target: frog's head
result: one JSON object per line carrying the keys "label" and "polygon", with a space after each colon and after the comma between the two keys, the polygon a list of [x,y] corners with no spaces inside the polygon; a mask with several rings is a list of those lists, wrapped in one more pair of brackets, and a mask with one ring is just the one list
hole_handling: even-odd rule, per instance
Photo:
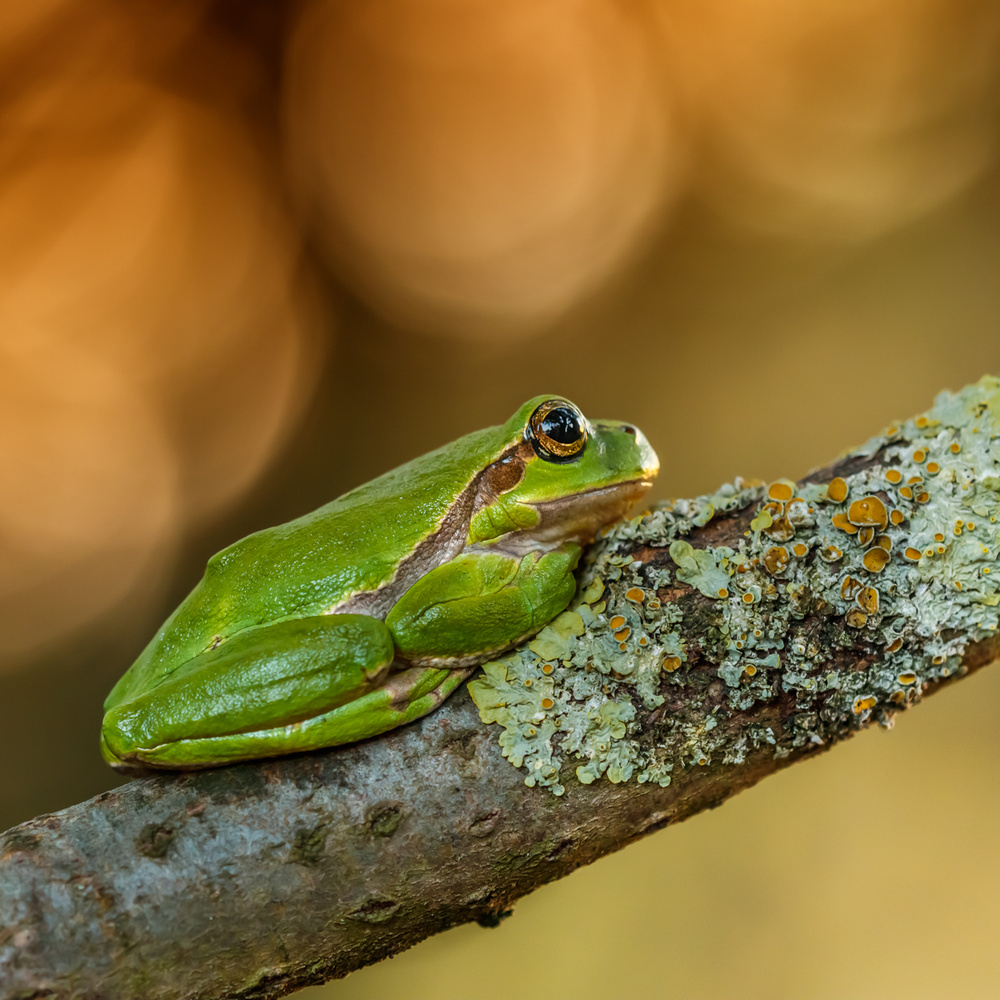
{"label": "frog's head", "polygon": [[506,445],[501,455],[483,470],[469,533],[469,542],[491,543],[513,533],[529,544],[551,545],[568,540],[589,541],[600,528],[623,517],[648,490],[660,467],[657,456],[642,433],[633,425],[616,421],[588,421],[572,401],[556,396],[537,396],[523,405],[502,428]]}

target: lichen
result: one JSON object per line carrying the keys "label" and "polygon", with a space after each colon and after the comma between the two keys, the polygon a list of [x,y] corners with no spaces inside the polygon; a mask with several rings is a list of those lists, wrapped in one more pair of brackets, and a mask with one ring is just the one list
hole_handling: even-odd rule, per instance
{"label": "lichen", "polygon": [[[528,770],[526,783],[564,792],[564,770],[574,767],[578,781],[653,781],[665,786],[679,769],[710,765],[739,766],[751,752],[767,749],[780,757],[876,721],[889,728],[894,712],[918,699],[925,688],[962,670],[962,656],[970,643],[996,634],[1000,619],[1000,379],[988,377],[958,393],[942,393],[928,413],[888,429],[842,459],[841,476],[812,476],[802,483],[737,481],[712,495],[660,504],[645,516],[616,524],[587,554],[574,602],[528,644],[487,665],[469,686],[483,721],[502,725],[500,744],[510,763]],[[736,547],[704,545],[697,530],[722,517],[743,517],[746,528]],[[780,702],[785,712],[780,730],[749,724],[738,715],[761,702]]]}

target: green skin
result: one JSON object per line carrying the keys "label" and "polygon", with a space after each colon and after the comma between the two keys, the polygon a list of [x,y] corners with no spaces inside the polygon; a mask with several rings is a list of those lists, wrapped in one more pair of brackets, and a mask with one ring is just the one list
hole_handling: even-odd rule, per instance
{"label": "green skin", "polygon": [[210,558],[204,577],[163,626],[107,697],[101,740],[102,754],[113,767],[200,768],[341,744],[383,733],[432,711],[480,663],[536,633],[567,606],[575,591],[574,571],[583,545],[602,527],[622,517],[647,490],[658,469],[657,457],[637,428],[617,422],[586,423],[587,445],[571,460],[556,460],[532,447],[529,420],[540,404],[559,397],[540,396],[525,403],[505,424],[475,432],[400,467],[291,522],[250,535]]}

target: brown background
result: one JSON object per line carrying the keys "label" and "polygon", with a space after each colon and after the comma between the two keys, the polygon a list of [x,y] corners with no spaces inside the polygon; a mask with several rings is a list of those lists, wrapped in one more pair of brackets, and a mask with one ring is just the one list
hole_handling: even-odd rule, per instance
{"label": "brown background", "polygon": [[[218,548],[248,531],[295,516],[421,451],[506,416],[525,397],[548,390],[571,396],[589,415],[628,418],[642,427],[662,457],[657,498],[709,490],[735,475],[798,476],[890,422],[924,408],[936,392],[1000,370],[999,10],[987,0],[758,0],[643,3],[588,0],[378,0],[303,4],[38,0],[0,12],[0,747],[0,828],[113,786],[95,750],[102,697]],[[684,997],[984,997],[996,991],[1000,877],[995,850],[999,680],[988,670],[902,719],[892,735],[873,734],[532,896],[496,931],[462,928],[309,996],[501,997],[512,991],[587,998],[626,992]]]}

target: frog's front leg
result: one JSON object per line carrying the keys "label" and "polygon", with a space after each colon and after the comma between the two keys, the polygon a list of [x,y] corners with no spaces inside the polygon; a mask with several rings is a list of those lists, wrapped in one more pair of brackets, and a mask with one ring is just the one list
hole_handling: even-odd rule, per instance
{"label": "frog's front leg", "polygon": [[460,666],[476,662],[510,647],[541,629],[567,606],[577,589],[573,572],[580,558],[580,546],[567,542],[559,548],[541,555],[535,551],[520,557],[489,551],[470,551],[426,574],[404,593],[385,620],[401,656],[412,662]]}
{"label": "frog's front leg", "polygon": [[351,742],[383,732],[428,712],[465,676],[444,670],[405,670],[390,674],[395,648],[384,622],[364,615],[332,615],[285,621],[243,632],[186,662],[152,690],[108,710],[102,731],[102,752],[112,766],[139,765],[174,768],[194,768]]}

